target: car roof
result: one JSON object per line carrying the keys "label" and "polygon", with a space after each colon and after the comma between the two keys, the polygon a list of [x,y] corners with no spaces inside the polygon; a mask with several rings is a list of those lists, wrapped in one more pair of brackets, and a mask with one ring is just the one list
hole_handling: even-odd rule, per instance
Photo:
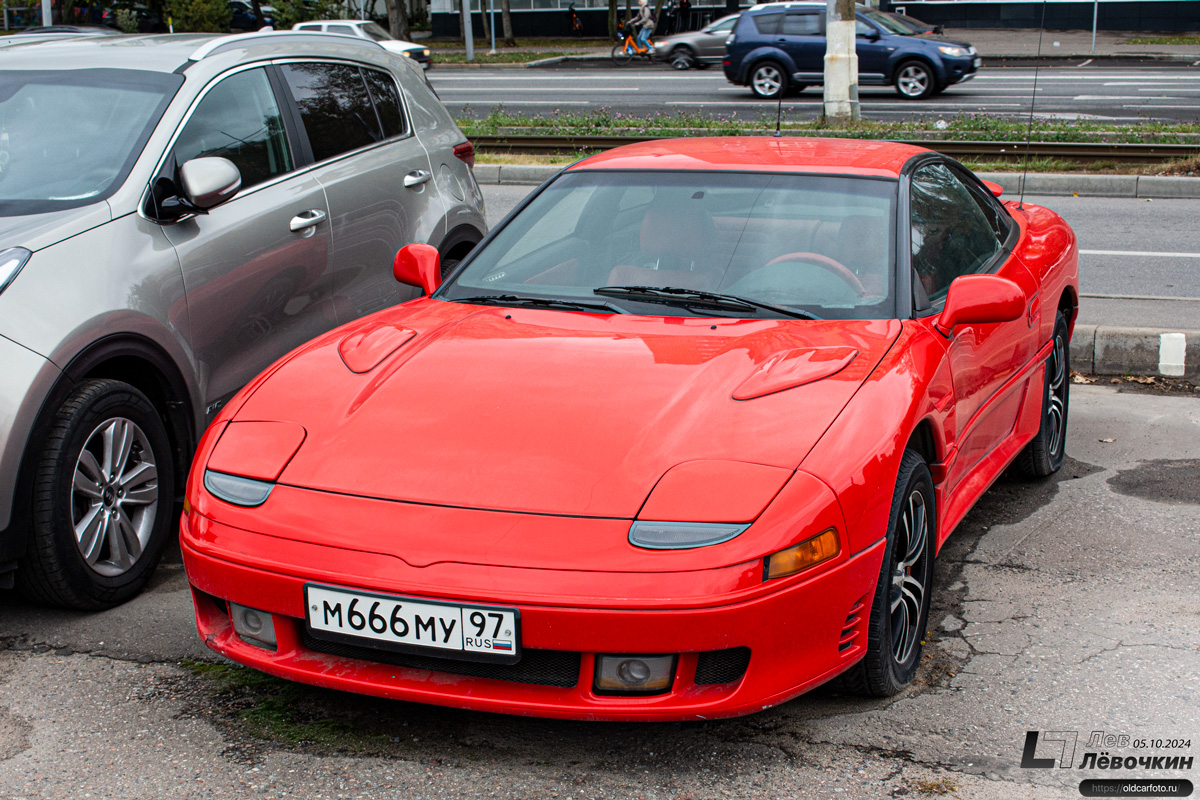
{"label": "car roof", "polygon": [[104,68],[175,72],[188,63],[228,49],[245,49],[248,58],[258,56],[254,51],[262,49],[264,56],[285,55],[330,55],[323,50],[328,46],[344,49],[348,46],[383,49],[370,40],[325,33],[285,30],[231,35],[219,34],[166,34],[74,37],[34,42],[5,49],[5,69],[64,69]]}
{"label": "car roof", "polygon": [[898,178],[903,167],[912,157],[930,151],[916,146],[875,140],[805,137],[744,136],[740,137],[699,137],[648,141],[619,147],[580,161],[570,167],[568,171],[602,170],[696,170],[784,172]]}
{"label": "car roof", "polygon": [[[822,2],[785,2],[778,2],[762,3],[755,6],[742,12],[754,14],[764,9],[772,9],[777,10],[781,9],[794,8],[812,9],[823,10],[828,8],[827,4]],[[855,6],[856,11],[871,10],[870,6],[860,3],[856,3]]]}
{"label": "car roof", "polygon": [[373,20],[334,19],[326,19],[324,20],[307,20],[296,25],[331,24],[354,25],[364,25],[373,21]]}

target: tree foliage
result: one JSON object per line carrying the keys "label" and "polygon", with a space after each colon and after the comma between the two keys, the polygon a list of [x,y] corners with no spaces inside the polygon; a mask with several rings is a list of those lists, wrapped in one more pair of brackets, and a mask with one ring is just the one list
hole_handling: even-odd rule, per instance
{"label": "tree foliage", "polygon": [[175,32],[208,32],[223,33],[229,30],[232,14],[226,0],[167,0],[166,9],[172,20]]}
{"label": "tree foliage", "polygon": [[343,4],[329,0],[277,0],[270,4],[277,10],[272,14],[275,30],[288,30],[298,23],[312,20],[339,19],[344,16],[343,11]]}

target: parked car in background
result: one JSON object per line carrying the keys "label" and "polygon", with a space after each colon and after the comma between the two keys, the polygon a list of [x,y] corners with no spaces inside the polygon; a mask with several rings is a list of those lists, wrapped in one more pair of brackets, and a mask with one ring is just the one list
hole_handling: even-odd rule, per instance
{"label": "parked car in background", "polygon": [[121,10],[132,10],[135,15],[138,33],[168,33],[168,26],[159,14],[148,6],[137,4],[131,4],[105,8],[100,14],[100,24],[115,29],[119,29],[117,12]]}
{"label": "parked car in background", "polygon": [[626,145],[575,163],[537,190],[444,281],[436,249],[414,243],[397,254],[395,274],[429,295],[329,332],[262,377],[225,408],[199,444],[179,535],[199,633],[206,646],[235,661],[289,679],[382,697],[486,711],[592,720],[698,720],[760,712],[840,675],[843,689],[874,697],[895,695],[914,679],[925,643],[936,553],[978,499],[1010,464],[1030,478],[1049,476],[1063,466],[1070,380],[1068,343],[1078,311],[1078,248],[1072,229],[1051,209],[1012,202],[946,156],[908,145],[849,139],[698,137]]}
{"label": "parked car in background", "polygon": [[[724,70],[729,82],[748,87],[759,98],[774,99],[785,93],[824,83],[824,70],[826,5],[817,3],[774,3],[744,11],[728,41]],[[972,79],[982,62],[972,45],[927,34],[918,34],[889,14],[858,5],[856,13],[856,49],[859,67],[859,86],[893,86],[902,98],[921,100],[959,83]]]}
{"label": "parked car in background", "polygon": [[726,41],[731,33],[740,15],[734,14],[722,18],[698,31],[692,31],[675,34],[661,39],[656,39],[656,57],[668,63],[676,69],[683,70],[693,68],[705,69],[712,65],[721,63],[726,54]]}
{"label": "parked car in background", "polygon": [[417,71],[400,57],[364,39],[286,31],[224,36],[148,36],[78,39],[9,49],[0,76],[3,167],[0,176],[0,579],[37,600],[82,609],[107,608],[140,591],[178,525],[177,501],[196,441],[223,403],[273,361],[332,327],[417,296],[392,278],[394,252],[410,242],[429,242],[452,266],[485,235],[482,198],[471,171],[473,148]]}
{"label": "parked car in background", "polygon": [[254,12],[252,3],[247,0],[229,0],[228,5],[231,12],[230,30],[235,31],[252,31],[264,26],[271,26],[275,24],[274,17],[276,9],[268,4],[264,3],[259,6],[265,18],[261,26]]}
{"label": "parked car in background", "polygon": [[901,25],[911,30],[913,34],[935,34],[940,35],[944,33],[944,27],[940,25],[934,25],[917,19],[908,15],[897,12],[878,12],[885,14]]}
{"label": "parked car in background", "polygon": [[293,30],[321,32],[352,36],[373,41],[388,50],[410,59],[426,70],[431,66],[431,51],[428,47],[396,39],[386,30],[375,22],[367,20],[322,20],[299,23],[293,26]]}

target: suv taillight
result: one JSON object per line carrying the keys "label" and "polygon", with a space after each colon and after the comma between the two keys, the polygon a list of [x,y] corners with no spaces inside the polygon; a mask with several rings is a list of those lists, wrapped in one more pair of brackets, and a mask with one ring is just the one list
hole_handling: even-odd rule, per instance
{"label": "suv taillight", "polygon": [[468,141],[454,146],[453,150],[453,154],[473,169],[475,165],[475,149],[472,143]]}

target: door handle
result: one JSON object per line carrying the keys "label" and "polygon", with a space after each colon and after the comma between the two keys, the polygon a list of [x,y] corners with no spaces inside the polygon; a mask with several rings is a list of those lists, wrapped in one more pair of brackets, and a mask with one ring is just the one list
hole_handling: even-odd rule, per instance
{"label": "door handle", "polygon": [[292,232],[298,232],[314,226],[325,220],[327,216],[325,212],[317,209],[313,209],[302,212],[294,217],[290,220],[289,227]]}
{"label": "door handle", "polygon": [[432,176],[430,172],[422,170],[413,170],[404,177],[403,183],[406,188],[412,188],[420,185],[430,180]]}

